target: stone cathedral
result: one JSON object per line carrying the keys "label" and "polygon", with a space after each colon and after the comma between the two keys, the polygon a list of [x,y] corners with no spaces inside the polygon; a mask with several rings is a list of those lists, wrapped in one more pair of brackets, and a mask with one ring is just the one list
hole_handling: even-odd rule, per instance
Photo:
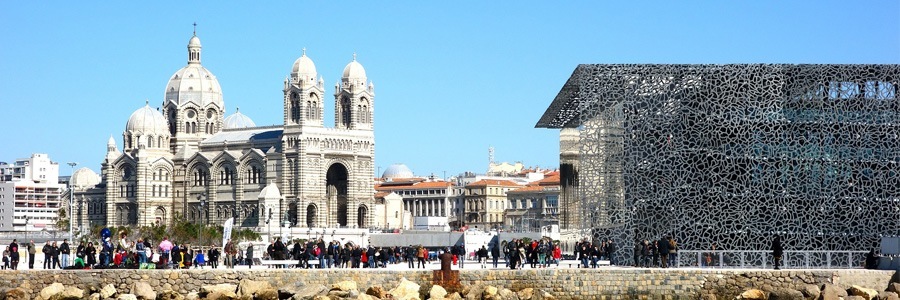
{"label": "stone cathedral", "polygon": [[111,136],[99,177],[87,168],[76,171],[72,179],[75,188],[76,226],[106,226],[171,224],[175,217],[182,216],[189,221],[220,225],[230,217],[238,227],[262,227],[272,222],[271,226],[366,228],[372,219],[374,174],[374,85],[367,81],[365,70],[355,57],[344,69],[340,81],[334,85],[335,125],[327,128],[323,122],[326,91],[323,77],[318,75],[314,63],[304,52],[295,62],[283,88],[283,126],[258,126],[236,108],[227,116],[222,90],[215,76],[201,64],[201,43],[195,32],[187,46],[187,65],[174,73],[167,83],[161,108],[152,108],[149,103],[135,111],[127,121],[122,137],[122,149]]}

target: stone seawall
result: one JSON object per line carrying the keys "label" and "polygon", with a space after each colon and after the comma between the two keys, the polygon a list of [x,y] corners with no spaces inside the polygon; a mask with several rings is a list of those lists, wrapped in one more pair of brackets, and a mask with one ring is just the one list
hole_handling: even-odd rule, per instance
{"label": "stone seawall", "polygon": [[[754,288],[766,291],[781,289],[800,290],[806,286],[828,283],[844,288],[857,285],[883,291],[894,276],[895,271],[861,270],[723,270],[696,269],[540,269],[536,270],[465,270],[460,272],[459,279],[463,290],[492,286],[518,291],[526,288],[541,289],[560,299],[633,299],[637,298],[660,299],[731,299],[748,289]],[[395,287],[403,278],[421,285],[420,294],[425,298],[432,285],[432,271],[398,271],[394,270],[340,269],[316,270],[288,269],[218,270],[94,270],[74,271],[68,270],[0,271],[0,294],[6,290],[19,287],[33,296],[54,282],[91,291],[111,283],[120,290],[129,291],[135,282],[147,282],[156,292],[170,290],[183,294],[199,291],[202,286],[224,283],[237,284],[243,279],[268,282],[279,289],[296,289],[311,285],[329,285],[348,280],[355,281],[363,291],[366,287],[380,286],[387,290]]]}

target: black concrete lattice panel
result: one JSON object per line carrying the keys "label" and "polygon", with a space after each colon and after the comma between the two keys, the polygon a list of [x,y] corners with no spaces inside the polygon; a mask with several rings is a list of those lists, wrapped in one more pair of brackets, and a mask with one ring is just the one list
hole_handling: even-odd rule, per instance
{"label": "black concrete lattice panel", "polygon": [[623,259],[637,239],[653,240],[671,234],[678,239],[682,249],[709,249],[714,242],[720,250],[768,250],[774,234],[782,234],[787,250],[867,250],[877,245],[882,235],[900,235],[900,102],[897,97],[900,75],[899,65],[579,65],[541,122],[548,127],[580,127],[579,194],[584,234],[617,240]]}

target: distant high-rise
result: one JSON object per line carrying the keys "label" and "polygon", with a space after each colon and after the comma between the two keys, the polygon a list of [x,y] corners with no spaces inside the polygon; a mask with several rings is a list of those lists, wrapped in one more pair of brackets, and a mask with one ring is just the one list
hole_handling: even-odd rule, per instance
{"label": "distant high-rise", "polygon": [[18,159],[11,165],[6,165],[6,169],[10,174],[4,174],[5,180],[0,182],[0,231],[28,231],[55,230],[59,209],[62,203],[60,196],[66,188],[64,184],[59,184],[59,165],[51,160],[47,154],[35,153],[29,158]]}

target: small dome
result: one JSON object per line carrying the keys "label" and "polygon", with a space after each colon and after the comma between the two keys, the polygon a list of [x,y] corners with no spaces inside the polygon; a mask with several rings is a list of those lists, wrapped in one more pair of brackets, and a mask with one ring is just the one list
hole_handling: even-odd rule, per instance
{"label": "small dome", "polygon": [[317,74],[316,68],[313,62],[305,53],[305,48],[302,56],[295,61],[293,65],[291,76],[293,78],[300,78],[306,81],[313,80],[316,78]]}
{"label": "small dome", "polygon": [[281,195],[279,190],[275,184],[267,184],[260,192],[258,198],[258,199],[262,200],[271,199],[280,199]]}
{"label": "small dome", "polygon": [[165,117],[158,111],[151,108],[148,104],[143,107],[135,111],[130,117],[126,125],[126,131],[134,133],[138,133],[160,135],[169,135],[168,126]]}
{"label": "small dome", "polygon": [[343,71],[342,77],[343,81],[358,81],[365,82],[367,77],[366,76],[365,70],[361,64],[357,62],[354,54],[354,59],[347,65]]}
{"label": "small dome", "polygon": [[195,34],[189,41],[188,47],[201,47],[201,44],[199,39]]}
{"label": "small dome", "polygon": [[71,176],[70,183],[72,186],[80,188],[89,187],[99,184],[101,180],[100,176],[87,167],[83,167],[75,171]]}
{"label": "small dome", "polygon": [[252,127],[256,127],[256,124],[247,116],[239,112],[239,108],[236,112],[224,119],[224,129],[248,128]]}
{"label": "small dome", "polygon": [[383,179],[404,178],[413,178],[414,176],[413,172],[404,164],[392,164],[383,172],[382,177]]}

